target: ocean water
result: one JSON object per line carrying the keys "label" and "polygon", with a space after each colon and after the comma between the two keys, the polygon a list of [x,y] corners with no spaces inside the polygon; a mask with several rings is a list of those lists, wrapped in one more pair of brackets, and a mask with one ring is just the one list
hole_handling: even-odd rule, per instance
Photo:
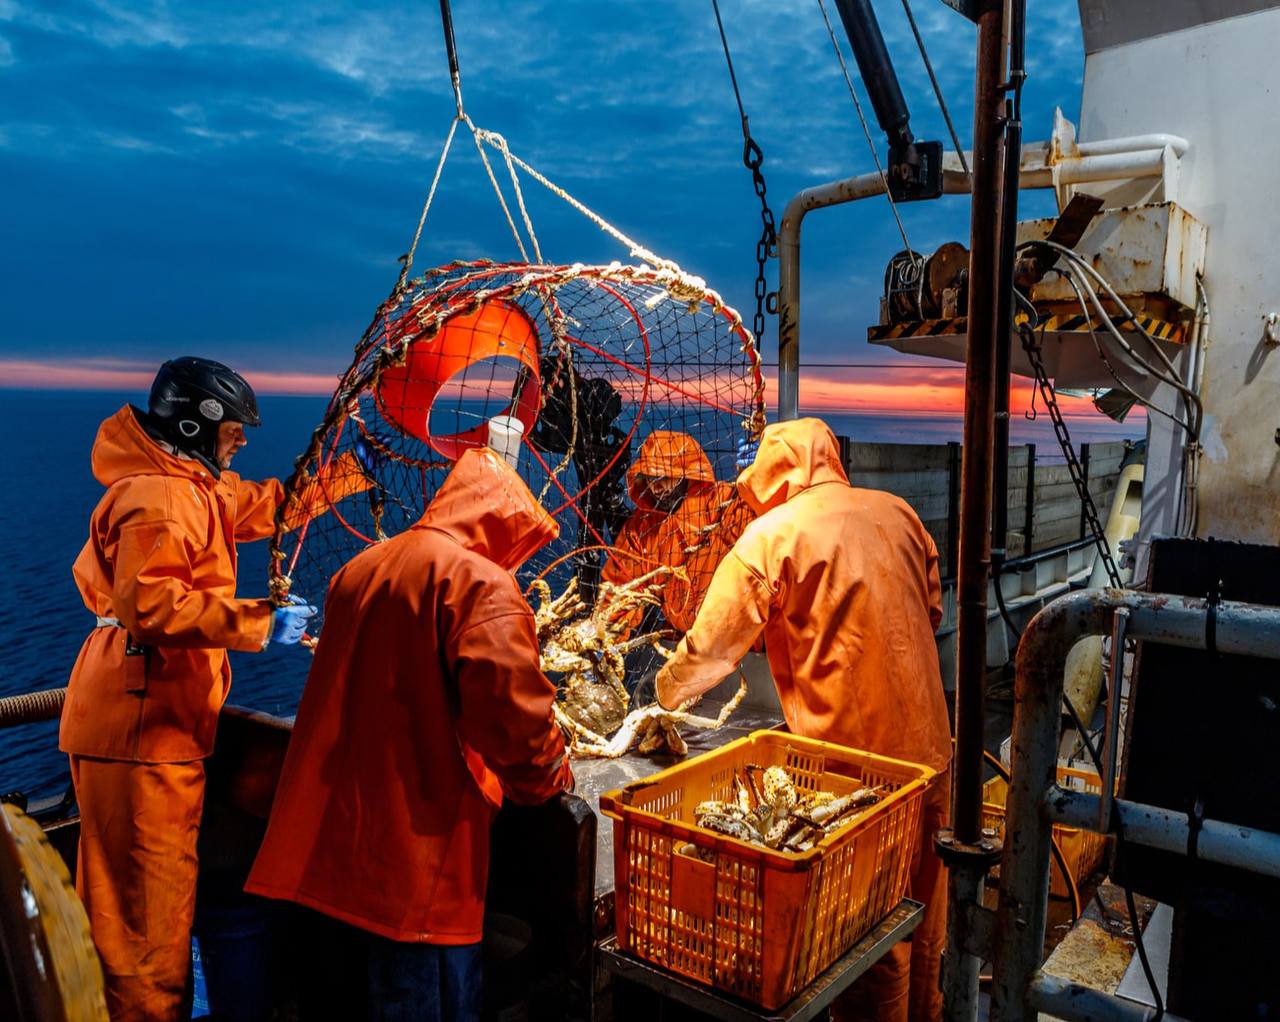
{"label": "ocean water", "polygon": [[[103,490],[91,475],[89,453],[98,424],[138,394],[34,392],[0,390],[10,435],[0,462],[0,558],[5,582],[0,600],[0,696],[64,685],[92,620],[79,599],[70,568],[86,537],[88,518]],[[237,456],[235,469],[248,478],[286,475],[324,411],[326,399],[315,397],[263,397],[263,427],[250,431],[250,444]],[[261,654],[232,653],[234,703],[285,715],[296,709],[310,660],[303,649],[273,646]],[[68,782],[65,758],[57,750],[55,723],[0,732],[0,792],[19,790],[36,797],[61,793]],[[961,439],[961,419],[950,414],[848,415],[821,413],[836,433],[867,442],[938,443]],[[266,596],[267,548],[265,542],[241,545],[239,596]],[[1112,440],[1141,434],[1142,419],[1120,428],[1099,417],[1070,422],[1075,442]],[[1049,459],[1057,448],[1046,417],[1030,422],[1016,415],[1011,424],[1012,443],[1037,443],[1037,456]]]}

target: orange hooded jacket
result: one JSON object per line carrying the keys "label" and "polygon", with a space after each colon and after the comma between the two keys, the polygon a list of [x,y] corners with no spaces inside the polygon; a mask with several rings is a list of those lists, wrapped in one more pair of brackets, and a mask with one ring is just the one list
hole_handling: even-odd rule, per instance
{"label": "orange hooded jacket", "polygon": [[[273,608],[267,599],[236,599],[236,543],[270,537],[283,490],[279,481],[249,482],[226,470],[216,480],[201,463],[170,453],[146,433],[131,406],[126,406],[101,424],[91,453],[94,476],[107,488],[92,515],[88,539],[72,570],[86,608],[98,617],[116,619],[122,627],[95,627],[84,642],[70,678],[60,726],[60,749],[81,756],[152,763],[184,762],[208,756],[213,748],[217,717],[229,691],[230,673],[226,650],[258,651],[267,639]],[[328,494],[336,500],[370,485],[349,453],[327,472]],[[302,491],[299,516],[314,511],[323,503]],[[129,636],[148,652],[137,656],[124,655]]]}
{"label": "orange hooded jacket", "polygon": [[[682,632],[690,628],[717,565],[753,516],[745,504],[736,500],[732,483],[716,482],[710,461],[698,443],[685,432],[656,430],[645,439],[627,473],[628,492],[636,508],[615,539],[615,550],[603,568],[602,580],[622,585],[661,566],[684,569],[689,581],[678,579],[663,583],[663,612],[670,626]],[[645,483],[648,478],[680,479],[686,481],[686,493],[675,510],[669,513],[657,509]],[[637,614],[632,627],[640,623]]]}
{"label": "orange hooded jacket", "polygon": [[738,490],[757,515],[717,569],[695,622],[656,679],[659,702],[670,708],[707,691],[732,671],[762,631],[785,719],[795,733],[945,769],[951,757],[949,724],[933,633],[942,617],[937,548],[914,512],[902,499],[884,492],[852,488],[841,465],[838,445],[828,426],[813,418],[768,425],[754,463],[738,476]]}
{"label": "orange hooded jacket", "polygon": [[296,902],[391,939],[449,945],[481,940],[490,823],[504,793],[514,801],[537,804],[573,782],[561,734],[552,717],[555,689],[541,672],[533,615],[510,572],[559,531],[514,471],[490,450],[466,451],[415,526],[358,554],[333,577],[325,610],[325,622],[288,749],[266,835],[245,890]]}

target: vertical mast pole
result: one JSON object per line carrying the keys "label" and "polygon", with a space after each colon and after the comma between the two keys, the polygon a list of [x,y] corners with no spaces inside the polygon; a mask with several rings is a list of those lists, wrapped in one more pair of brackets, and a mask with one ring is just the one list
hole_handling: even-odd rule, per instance
{"label": "vertical mast pole", "polygon": [[999,161],[1001,82],[1004,61],[1002,0],[984,0],[980,13],[975,101],[969,292],[957,598],[958,605],[955,788],[953,824],[957,841],[973,845],[981,836],[981,796],[991,504],[997,310],[1000,167]]}
{"label": "vertical mast pole", "polygon": [[996,349],[1000,272],[1001,110],[1006,47],[1005,0],[981,0],[977,5],[978,39],[974,113],[969,285],[957,589],[956,749],[953,764],[952,830],[939,831],[934,843],[949,868],[948,952],[944,963],[943,992],[947,1022],[970,1022],[977,1016],[979,958],[966,924],[981,901],[983,882],[999,847],[982,836],[981,793],[983,766],[987,629],[987,594],[990,568],[993,461],[997,382]]}

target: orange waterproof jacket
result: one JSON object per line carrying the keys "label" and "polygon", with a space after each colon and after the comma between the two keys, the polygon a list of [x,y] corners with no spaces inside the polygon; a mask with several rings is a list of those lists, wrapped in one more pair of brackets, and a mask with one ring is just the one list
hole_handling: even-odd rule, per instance
{"label": "orange waterproof jacket", "polygon": [[903,500],[888,493],[851,487],[841,465],[838,446],[829,428],[818,419],[802,419],[767,426],[755,462],[738,477],[738,490],[758,515],[718,567],[697,619],[657,678],[657,698],[669,708],[706,691],[732,671],[763,629],[768,657],[788,726],[797,733],[943,769],[950,761],[950,732],[933,632],[942,617],[937,548],[917,516]]}
{"label": "orange waterproof jacket", "polygon": [[[657,429],[644,440],[627,474],[628,491],[636,508],[615,539],[615,551],[603,567],[602,579],[622,585],[661,566],[684,569],[689,581],[677,580],[664,584],[664,614],[671,627],[683,632],[691,625],[717,565],[753,516],[745,504],[736,500],[732,483],[716,482],[710,461],[698,443],[687,433]],[[669,514],[656,508],[644,482],[649,478],[685,479],[687,492],[676,509]]]}
{"label": "orange waterproof jacket", "polygon": [[[66,752],[89,757],[154,763],[191,761],[211,754],[218,714],[229,691],[231,674],[225,650],[260,651],[268,634],[273,608],[267,599],[236,599],[236,543],[270,537],[283,491],[279,481],[250,482],[227,470],[216,481],[200,462],[170,453],[145,432],[132,408],[127,405],[101,425],[92,452],[93,475],[107,488],[92,515],[88,539],[72,570],[88,612],[118,621],[122,627],[95,627],[84,642],[70,678],[60,729],[60,747]],[[327,492],[334,500],[369,487],[353,455],[347,454],[326,472]],[[316,512],[323,503],[314,485],[299,493],[299,515]],[[125,656],[128,637],[147,651],[138,656]]]}
{"label": "orange waterproof jacket", "polygon": [[[122,627],[96,627],[84,642],[70,678],[60,729],[61,750],[83,756],[156,763],[194,760],[211,754],[218,714],[231,684],[226,649],[260,650],[267,637],[273,609],[267,599],[236,600],[236,543],[270,536],[282,491],[279,481],[252,483],[227,470],[216,481],[202,464],[167,452],[144,431],[133,409],[127,405],[101,425],[91,454],[94,475],[107,489],[92,515],[88,539],[72,570],[87,610],[100,617],[117,619]],[[128,636],[149,650],[143,655],[125,657]]]}
{"label": "orange waterproof jacket", "polygon": [[393,940],[464,945],[481,940],[490,823],[504,793],[514,801],[537,804],[572,783],[562,736],[552,717],[555,689],[541,672],[533,615],[510,571],[558,533],[556,525],[505,461],[485,448],[464,453],[417,525],[358,554],[333,577],[325,607],[325,623],[296,720],[266,835],[245,889],[253,893],[297,902]]}

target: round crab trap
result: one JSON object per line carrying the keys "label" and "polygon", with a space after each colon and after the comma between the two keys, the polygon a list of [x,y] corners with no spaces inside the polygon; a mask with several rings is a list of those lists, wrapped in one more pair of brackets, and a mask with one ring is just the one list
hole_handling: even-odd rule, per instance
{"label": "round crab trap", "polygon": [[[290,480],[272,543],[271,587],[278,600],[294,589],[318,604],[332,575],[354,554],[415,524],[462,452],[494,441],[495,428],[520,445],[517,471],[560,528],[559,537],[528,560],[516,576],[529,594],[562,594],[572,586],[587,608],[604,592],[624,596],[613,614],[624,633],[672,637],[687,627],[716,563],[749,516],[732,487],[738,444],[757,437],[764,424],[764,386],[756,343],[735,312],[700,281],[670,266],[568,266],[475,262],[449,264],[408,282],[378,309]],[[665,477],[668,488],[655,498],[648,487]]]}

